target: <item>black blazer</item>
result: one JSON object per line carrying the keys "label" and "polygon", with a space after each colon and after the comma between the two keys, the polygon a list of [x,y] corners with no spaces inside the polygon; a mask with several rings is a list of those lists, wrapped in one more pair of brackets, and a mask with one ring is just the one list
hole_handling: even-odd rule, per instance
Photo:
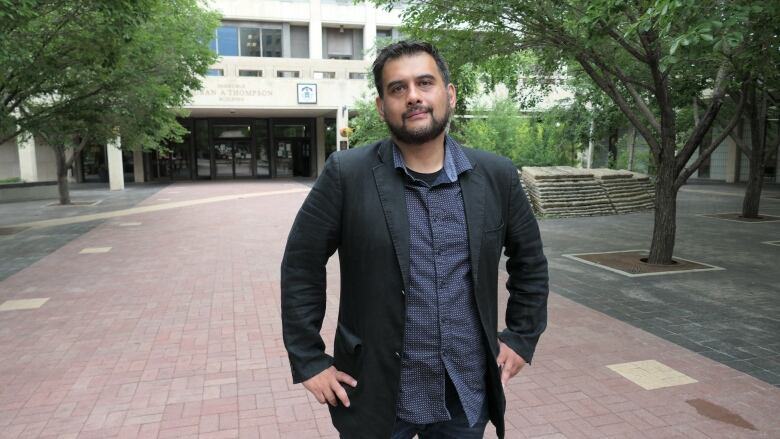
{"label": "black blazer", "polygon": [[[405,290],[409,284],[409,230],[404,190],[404,177],[394,167],[390,140],[332,154],[296,217],[289,236],[281,268],[281,299],[284,342],[289,356],[294,382],[302,382],[332,365],[358,380],[357,388],[345,386],[352,406],[331,408],[332,421],[344,438],[389,438],[396,418],[396,403],[400,382],[400,364],[405,318]],[[516,168],[509,160],[487,152],[463,148],[474,169],[459,175],[466,215],[474,289],[485,342],[494,359],[498,353],[497,336],[530,363],[537,342],[546,325],[548,286],[547,266],[536,220],[520,184]],[[339,254],[341,288],[333,357],[326,354],[320,332],[326,308],[326,262],[337,249]],[[490,417],[500,438],[504,436],[505,401],[496,361],[488,361],[487,387]],[[506,315],[506,329],[497,335],[497,292],[498,266],[502,247],[506,248],[509,300]]]}

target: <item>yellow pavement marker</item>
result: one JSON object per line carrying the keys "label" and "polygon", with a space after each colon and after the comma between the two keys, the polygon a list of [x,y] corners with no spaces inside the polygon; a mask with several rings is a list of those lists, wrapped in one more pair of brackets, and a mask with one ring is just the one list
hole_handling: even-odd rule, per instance
{"label": "yellow pavement marker", "polygon": [[50,299],[48,298],[35,298],[33,299],[26,299],[10,300],[6,301],[0,305],[0,311],[26,310],[33,309],[38,309]]}
{"label": "yellow pavement marker", "polygon": [[109,252],[112,248],[113,247],[95,247],[93,248],[85,248],[80,251],[79,254],[94,254],[105,253]]}
{"label": "yellow pavement marker", "polygon": [[629,380],[640,386],[646,390],[652,390],[662,388],[694,383],[698,381],[655,360],[641,361],[609,365],[607,367]]}

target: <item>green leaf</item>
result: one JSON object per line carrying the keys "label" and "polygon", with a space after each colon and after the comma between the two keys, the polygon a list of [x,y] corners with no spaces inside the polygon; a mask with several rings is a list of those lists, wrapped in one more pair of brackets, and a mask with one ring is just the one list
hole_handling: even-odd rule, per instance
{"label": "green leaf", "polygon": [[676,39],[672,44],[670,48],[670,54],[673,55],[675,54],[681,42],[681,40],[680,39]]}

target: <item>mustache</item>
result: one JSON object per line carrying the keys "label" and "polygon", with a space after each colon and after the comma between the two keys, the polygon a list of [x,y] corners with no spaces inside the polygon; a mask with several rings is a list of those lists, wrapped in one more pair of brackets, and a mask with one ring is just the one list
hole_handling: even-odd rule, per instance
{"label": "mustache", "polygon": [[418,105],[407,110],[401,115],[404,119],[408,118],[411,114],[416,113],[418,113],[422,111],[424,112],[431,113],[432,111],[432,107]]}

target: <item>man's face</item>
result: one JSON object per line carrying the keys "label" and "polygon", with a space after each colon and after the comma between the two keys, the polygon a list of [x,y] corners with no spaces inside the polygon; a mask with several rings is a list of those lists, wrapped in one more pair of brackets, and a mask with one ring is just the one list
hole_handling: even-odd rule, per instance
{"label": "man's face", "polygon": [[456,96],[453,84],[444,85],[444,81],[433,57],[424,52],[389,60],[383,67],[383,98],[377,97],[376,104],[380,117],[385,121],[394,137],[399,141],[408,144],[419,145],[434,139],[445,130],[455,103]]}

